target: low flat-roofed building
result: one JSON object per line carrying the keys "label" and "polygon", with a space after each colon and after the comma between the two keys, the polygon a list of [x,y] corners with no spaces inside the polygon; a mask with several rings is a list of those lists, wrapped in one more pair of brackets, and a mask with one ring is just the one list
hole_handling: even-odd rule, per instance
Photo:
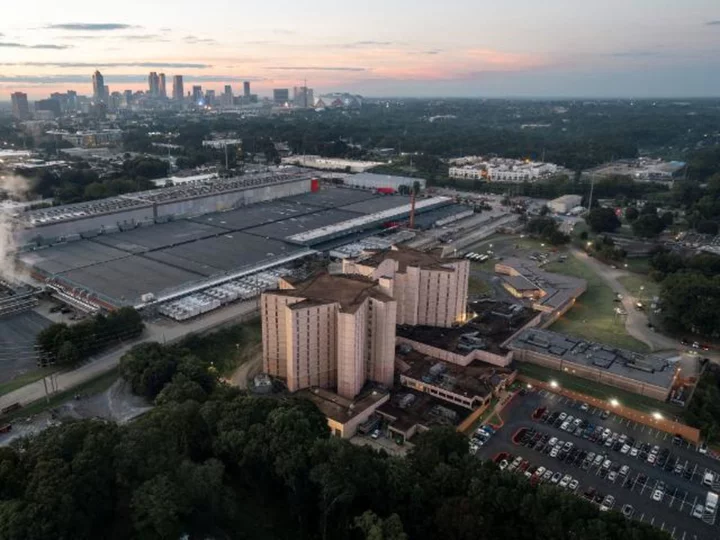
{"label": "low flat-roofed building", "polygon": [[403,388],[397,392],[393,392],[387,401],[377,408],[376,413],[382,417],[387,424],[388,433],[397,441],[401,443],[412,438],[415,434],[426,431],[436,426],[457,426],[471,413],[467,409],[438,399],[429,394],[408,388]]}
{"label": "low flat-roofed building", "polygon": [[522,362],[528,362],[564,372],[604,384],[663,401],[667,400],[676,378],[677,371],[673,363],[664,358],[654,355],[645,355],[596,343],[554,332],[535,328],[526,328],[511,340],[508,346],[513,352],[513,359]]}
{"label": "low flat-roofed building", "polygon": [[574,208],[580,205],[582,201],[582,196],[579,195],[567,194],[552,200],[547,203],[547,207],[553,212],[561,214],[565,214],[569,212]]}
{"label": "low flat-roofed building", "polygon": [[467,367],[463,367],[428,356],[414,351],[407,354],[399,354],[397,365],[401,384],[412,389],[429,394],[439,399],[470,410],[485,406],[509,384],[515,379],[516,372],[511,369],[494,366],[480,362],[475,362]]}
{"label": "low flat-roofed building", "polygon": [[584,293],[587,287],[587,282],[582,279],[545,271],[540,266],[529,260],[514,258],[509,258],[495,265],[495,271],[503,276],[503,287],[515,297],[528,299],[532,300],[532,307],[540,312],[552,313],[556,316],[562,315],[571,307],[579,296]]}
{"label": "low flat-roofed building", "polygon": [[531,309],[518,304],[510,304],[502,301],[482,300],[470,304],[471,317],[465,324],[450,328],[406,325],[398,326],[397,333],[397,343],[406,345],[423,354],[461,366],[467,366],[476,361],[481,361],[495,366],[506,367],[512,362],[512,352],[504,346],[505,342],[527,325],[537,323],[540,315]]}
{"label": "low flat-roofed building", "polygon": [[368,420],[378,408],[389,400],[390,396],[388,389],[374,387],[370,387],[352,400],[342,397],[337,394],[322,388],[311,388],[300,391],[296,394],[313,402],[326,417],[332,435],[347,439],[352,437],[356,432],[359,426]]}
{"label": "low flat-roofed building", "polygon": [[390,250],[370,251],[356,260],[343,259],[343,273],[355,273],[377,279],[388,294],[397,300],[397,324],[449,327],[466,318],[469,273],[470,263],[464,259],[443,258],[439,251],[426,252],[402,246],[393,246]]}

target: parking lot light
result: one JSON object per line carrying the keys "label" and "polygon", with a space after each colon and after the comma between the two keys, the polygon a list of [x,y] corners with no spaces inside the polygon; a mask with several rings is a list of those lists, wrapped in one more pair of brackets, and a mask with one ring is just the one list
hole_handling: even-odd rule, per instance
{"label": "parking lot light", "polygon": [[554,380],[551,380],[550,382],[550,386],[553,388],[558,388],[559,386],[558,382]]}
{"label": "parking lot light", "polygon": [[612,407],[618,407],[620,404],[618,400],[614,398],[613,398],[609,401]]}
{"label": "parking lot light", "polygon": [[655,410],[652,414],[653,418],[656,420],[662,420],[663,418],[662,414],[660,412],[656,411]]}
{"label": "parking lot light", "polygon": [[587,247],[591,247],[592,246],[592,242],[590,241],[587,242]]}
{"label": "parking lot light", "polygon": [[529,383],[528,382],[527,387],[528,389],[532,389],[532,385]]}

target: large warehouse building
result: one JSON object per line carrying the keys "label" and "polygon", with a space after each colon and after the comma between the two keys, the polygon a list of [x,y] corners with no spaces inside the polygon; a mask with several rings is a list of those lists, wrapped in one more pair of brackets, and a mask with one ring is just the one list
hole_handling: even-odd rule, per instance
{"label": "large warehouse building", "polygon": [[[169,197],[152,211],[165,213],[164,204],[171,204],[183,218],[171,220],[143,220],[120,227],[108,226],[90,233],[67,235],[64,242],[18,253],[18,262],[36,279],[49,285],[65,298],[74,298],[85,306],[112,309],[127,305],[139,307],[166,302],[279,267],[312,254],[326,251],[376,232],[386,225],[407,219],[410,211],[410,198],[397,195],[379,195],[367,191],[342,188],[332,188],[310,192],[310,178],[296,181],[307,186],[300,195],[283,196],[292,182],[281,182],[260,189],[278,189],[279,198],[219,212],[203,213],[202,209],[216,204],[191,199],[185,200]],[[452,204],[452,200],[443,196],[417,200],[416,211],[421,214]],[[62,218],[51,227],[75,227],[76,220]],[[102,214],[89,216],[89,220],[114,219]],[[196,207],[190,209],[190,201],[195,201]],[[79,221],[86,221],[84,216],[78,216]]]}

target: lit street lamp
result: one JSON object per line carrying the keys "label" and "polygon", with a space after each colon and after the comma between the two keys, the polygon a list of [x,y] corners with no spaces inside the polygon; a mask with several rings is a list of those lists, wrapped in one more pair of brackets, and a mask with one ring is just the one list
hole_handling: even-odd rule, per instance
{"label": "lit street lamp", "polygon": [[653,418],[656,420],[661,420],[663,417],[661,413],[656,411],[652,413]]}
{"label": "lit street lamp", "polygon": [[550,386],[553,388],[558,388],[559,386],[559,385],[556,380],[551,380],[550,382]]}
{"label": "lit street lamp", "polygon": [[614,407],[618,407],[620,404],[618,400],[614,398],[613,398],[609,400],[610,404],[610,405]]}

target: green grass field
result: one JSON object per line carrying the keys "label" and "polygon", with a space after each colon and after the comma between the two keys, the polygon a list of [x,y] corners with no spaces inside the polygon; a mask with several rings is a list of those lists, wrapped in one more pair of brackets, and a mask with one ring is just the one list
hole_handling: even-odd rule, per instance
{"label": "green grass field", "polygon": [[603,343],[639,352],[648,352],[650,348],[646,344],[635,339],[627,333],[623,320],[615,314],[614,310],[617,304],[613,301],[615,293],[589,266],[573,256],[569,256],[564,263],[554,262],[549,264],[544,268],[548,271],[583,278],[588,282],[587,291],[579,297],[574,306],[561,318],[551,326],[551,330],[569,334],[586,339]]}
{"label": "green grass field", "polygon": [[488,293],[491,289],[490,285],[484,280],[478,277],[470,276],[468,283],[468,294],[478,296]]}
{"label": "green grass field", "polygon": [[684,411],[681,407],[636,394],[608,385],[574,376],[567,373],[550,369],[530,363],[516,362],[515,366],[519,373],[543,382],[556,381],[561,387],[603,400],[617,399],[622,405],[627,406],[641,412],[649,414],[655,411],[661,412],[669,418],[680,417]]}

